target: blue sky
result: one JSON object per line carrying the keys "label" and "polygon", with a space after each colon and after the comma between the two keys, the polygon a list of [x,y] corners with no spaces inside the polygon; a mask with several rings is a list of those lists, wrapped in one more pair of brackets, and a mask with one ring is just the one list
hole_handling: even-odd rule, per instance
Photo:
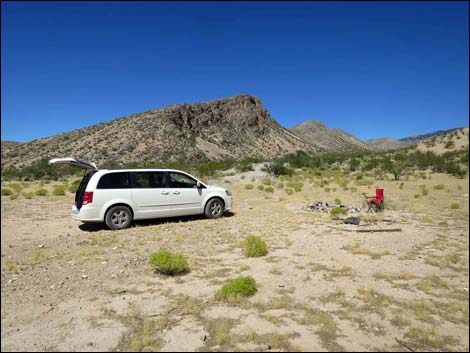
{"label": "blue sky", "polygon": [[1,140],[29,141],[172,104],[205,101],[244,93],[258,96],[274,118],[284,127],[292,127],[308,119],[320,120],[328,126],[342,129],[362,139],[390,136],[396,138],[448,128],[468,126],[469,112],[469,6],[467,2],[233,2],[176,2],[89,2],[2,2],[1,55]]}

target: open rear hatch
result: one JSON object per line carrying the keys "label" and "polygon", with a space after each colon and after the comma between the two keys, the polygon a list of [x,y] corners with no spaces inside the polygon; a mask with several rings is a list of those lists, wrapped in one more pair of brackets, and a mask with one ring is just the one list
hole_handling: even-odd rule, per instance
{"label": "open rear hatch", "polygon": [[80,184],[76,192],[75,197],[75,206],[78,210],[82,207],[83,203],[83,197],[88,183],[92,175],[98,170],[96,164],[91,162],[87,162],[82,160],[70,157],[66,157],[62,158],[54,158],[49,160],[48,164],[52,166],[53,165],[63,165],[75,167],[87,170],[86,171]]}
{"label": "open rear hatch", "polygon": [[51,165],[64,165],[76,167],[84,169],[91,169],[96,171],[97,169],[96,163],[88,162],[82,160],[70,157],[65,157],[63,158],[54,158],[50,160],[49,160],[48,164]]}

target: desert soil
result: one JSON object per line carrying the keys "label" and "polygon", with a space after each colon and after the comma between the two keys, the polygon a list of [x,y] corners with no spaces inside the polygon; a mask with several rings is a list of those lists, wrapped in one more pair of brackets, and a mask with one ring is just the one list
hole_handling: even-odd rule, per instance
{"label": "desert soil", "polygon": [[[301,175],[295,177],[303,182],[302,191],[289,195],[276,182],[273,193],[258,190],[260,174],[228,176],[215,182],[230,188],[234,196],[234,209],[227,216],[217,220],[193,217],[138,222],[129,230],[109,231],[105,227],[82,225],[69,217],[74,195],[9,199],[2,195],[1,204],[1,308],[1,351],[152,351],[224,351],[228,350],[299,351],[338,351],[469,350],[469,253],[468,180],[437,174],[425,179],[415,176],[405,181],[377,181],[368,185],[356,185],[355,189],[330,185],[331,189],[315,185],[315,176]],[[306,204],[321,200],[331,202],[338,198],[345,204],[362,204],[361,192],[373,193],[375,186],[384,187],[387,204],[384,213],[360,213],[360,226],[347,225],[324,214],[307,211]],[[161,249],[182,253],[189,259],[190,272],[182,276],[168,277],[155,273],[147,263],[150,254]],[[257,282],[258,293],[243,301],[231,303],[216,300],[214,294],[228,278],[251,275]],[[245,258],[239,243],[248,235],[258,235],[268,243],[268,255],[257,258]],[[395,232],[356,232],[357,229],[384,229],[401,228]],[[255,189],[245,190],[245,184],[253,184]]]}

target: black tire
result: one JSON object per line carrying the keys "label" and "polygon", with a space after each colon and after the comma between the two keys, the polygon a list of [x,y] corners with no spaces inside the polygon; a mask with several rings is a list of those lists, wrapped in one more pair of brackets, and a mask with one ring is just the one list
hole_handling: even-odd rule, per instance
{"label": "black tire", "polygon": [[105,222],[108,227],[112,230],[118,230],[127,228],[131,225],[132,221],[132,214],[131,210],[127,207],[122,205],[118,205],[110,208],[107,212],[105,218]]}
{"label": "black tire", "polygon": [[214,219],[220,218],[223,214],[224,210],[224,203],[221,199],[215,198],[212,199],[208,201],[205,207],[205,215],[207,218]]}

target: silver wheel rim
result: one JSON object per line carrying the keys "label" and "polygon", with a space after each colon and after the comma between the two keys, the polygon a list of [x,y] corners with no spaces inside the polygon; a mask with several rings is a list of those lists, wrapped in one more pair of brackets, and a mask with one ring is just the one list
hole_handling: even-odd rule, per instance
{"label": "silver wheel rim", "polygon": [[118,211],[114,211],[111,216],[111,222],[116,226],[121,226],[125,224],[128,220],[128,213],[122,210],[116,210]]}
{"label": "silver wheel rim", "polygon": [[220,202],[214,202],[210,207],[210,209],[211,215],[216,216],[220,215],[222,211],[222,206]]}

